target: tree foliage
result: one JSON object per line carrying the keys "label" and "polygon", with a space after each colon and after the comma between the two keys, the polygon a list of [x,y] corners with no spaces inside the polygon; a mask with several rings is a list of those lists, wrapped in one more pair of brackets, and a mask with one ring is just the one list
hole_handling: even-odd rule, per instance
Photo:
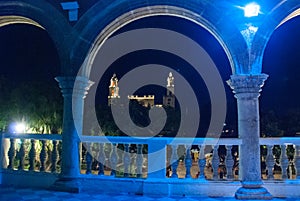
{"label": "tree foliage", "polygon": [[[97,135],[118,136],[126,136],[126,134],[120,130],[120,129],[116,124],[113,116],[111,111],[111,107],[106,105],[96,105],[97,122],[91,118],[89,118],[95,110],[91,107],[87,106],[85,109],[84,135]],[[157,121],[161,121],[160,118],[152,120],[156,122],[152,122],[149,117],[149,112],[152,107],[146,107],[142,105],[136,101],[132,100],[129,105],[120,107],[129,107],[129,113],[131,121],[138,127],[147,127],[151,123],[155,124]],[[159,136],[169,136],[167,137],[175,136],[179,127],[180,123],[180,110],[168,107],[162,109],[165,109],[167,116],[167,120],[165,125],[161,132],[156,134]],[[145,136],[145,134],[141,133],[136,133],[135,136]]]}
{"label": "tree foliage", "polygon": [[282,113],[278,113],[274,110],[270,110],[262,112],[260,115],[260,121],[261,135],[264,137],[272,137],[291,136],[295,136],[297,132],[300,132],[300,108],[292,108],[288,110],[287,110]]}
{"label": "tree foliage", "polygon": [[62,125],[62,97],[60,92],[58,86],[54,86],[46,82],[35,81],[27,82],[23,82],[19,84],[15,85],[5,85],[5,87],[3,82],[7,83],[4,77],[0,81],[0,85],[2,92],[0,99],[0,112],[1,118],[0,123],[0,127],[2,131],[9,131],[8,129],[9,125],[13,122],[26,122],[28,128],[30,128],[30,131],[40,133],[60,133]]}

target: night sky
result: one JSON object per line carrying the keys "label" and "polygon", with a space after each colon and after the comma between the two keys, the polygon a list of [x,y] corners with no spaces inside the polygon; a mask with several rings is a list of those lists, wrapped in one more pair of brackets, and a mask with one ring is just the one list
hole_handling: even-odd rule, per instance
{"label": "night sky", "polygon": [[[46,81],[53,85],[57,86],[56,80],[52,79],[60,74],[59,61],[57,53],[54,45],[46,31],[30,25],[11,25],[0,28],[1,77],[6,77],[12,82],[17,85],[23,81],[37,80]],[[261,99],[261,110],[267,110],[271,109],[281,112],[289,108],[299,107],[300,89],[299,90],[300,70],[300,18],[298,17],[289,21],[277,29],[273,34],[266,49],[263,62],[263,72],[270,75],[263,89]],[[223,79],[227,94],[228,108],[228,114],[227,121],[236,124],[236,102],[231,91],[224,81],[230,79],[231,71],[228,60],[223,50],[215,38],[204,29],[193,23],[186,20],[173,17],[152,17],[138,20],[119,31],[126,31],[134,28],[151,27],[157,27],[169,29],[183,33],[197,42],[206,50],[213,60],[218,68]],[[97,95],[99,103],[105,103],[108,92],[108,88],[109,80],[113,73],[117,73],[119,78],[132,68],[141,65],[149,63],[156,63],[166,65],[171,67],[189,80],[195,91],[202,107],[209,104],[208,92],[200,76],[194,76],[195,72],[185,61],[173,55],[166,53],[152,50],[154,51],[144,51],[134,52],[121,58],[115,62],[107,72],[101,81]],[[137,94],[153,94],[153,88],[146,87],[137,92]],[[155,90],[159,100],[165,90],[156,86]]]}

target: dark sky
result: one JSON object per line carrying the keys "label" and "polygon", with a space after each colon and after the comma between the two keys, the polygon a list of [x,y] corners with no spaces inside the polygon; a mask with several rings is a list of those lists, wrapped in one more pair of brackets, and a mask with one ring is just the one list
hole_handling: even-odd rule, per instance
{"label": "dark sky", "polygon": [[300,16],[292,19],[278,28],[274,33],[271,38],[266,48],[264,56],[263,65],[263,72],[270,76],[264,86],[261,98],[261,103],[263,108],[268,109],[276,108],[274,109],[282,113],[286,108],[291,108],[300,107],[300,82],[299,84],[300,76]]}
{"label": "dark sky", "polygon": [[[54,45],[46,31],[30,25],[10,25],[0,28],[0,34],[1,76],[5,76],[12,82],[18,85],[21,81],[40,80],[44,80],[54,85],[57,85],[53,78],[59,74],[59,60]],[[263,72],[270,75],[263,89],[261,100],[261,109],[274,109],[279,111],[286,108],[296,107],[300,106],[299,101],[300,59],[300,18],[298,17],[289,21],[277,29],[272,36],[266,49],[263,64]],[[231,70],[225,54],[221,47],[213,36],[209,34],[206,30],[191,22],[181,19],[173,17],[153,17],[139,20],[127,26],[122,31],[134,28],[149,27],[157,27],[169,29],[180,32],[188,36],[200,44],[208,53],[215,63],[221,74],[226,89],[229,112],[229,119],[234,119],[236,104],[230,89],[224,82],[230,78]],[[189,77],[195,73],[192,68],[181,59],[173,55],[156,51],[141,51],[134,52],[116,61],[106,73],[101,83],[101,96],[98,92],[99,97],[107,97],[109,79],[115,71],[120,77],[133,67],[149,63],[157,63],[171,66],[185,77]],[[199,76],[192,79],[188,79],[196,92],[200,101],[203,105],[207,104],[206,99],[209,103],[207,88]],[[157,95],[160,96],[164,93],[164,89],[156,87]],[[151,88],[145,88],[138,93],[150,93]]]}
{"label": "dark sky", "polygon": [[24,81],[37,80],[44,80],[52,84],[56,84],[53,78],[58,75],[60,71],[59,60],[54,44],[46,31],[35,26],[23,24],[5,26],[0,28],[0,38],[1,72],[0,70],[1,76],[7,77],[16,84],[21,83]]}

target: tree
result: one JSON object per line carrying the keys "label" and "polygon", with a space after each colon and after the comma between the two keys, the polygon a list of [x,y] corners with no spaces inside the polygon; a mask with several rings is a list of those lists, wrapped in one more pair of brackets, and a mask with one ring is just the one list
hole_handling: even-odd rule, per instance
{"label": "tree", "polygon": [[59,91],[58,86],[54,87],[46,82],[36,81],[32,81],[30,82],[24,82],[15,86],[5,86],[6,91],[4,95],[0,97],[1,109],[1,125],[2,130],[7,130],[9,123],[17,121],[25,121],[27,125],[33,132],[44,133],[60,133],[62,125],[62,98]]}
{"label": "tree", "polygon": [[278,137],[283,136],[284,132],[281,128],[279,119],[277,115],[274,110],[268,110],[270,111],[262,112],[260,116],[260,120],[261,136],[264,137]]}
{"label": "tree", "polygon": [[285,135],[288,136],[293,136],[298,132],[300,131],[300,108],[291,108],[284,114],[283,115],[281,125],[282,123],[282,127],[285,131]]}

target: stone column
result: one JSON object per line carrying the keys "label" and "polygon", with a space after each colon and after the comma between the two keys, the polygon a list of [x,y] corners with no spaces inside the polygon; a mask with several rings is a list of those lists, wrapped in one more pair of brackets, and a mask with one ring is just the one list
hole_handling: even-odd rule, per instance
{"label": "stone column", "polygon": [[259,139],[260,135],[259,120],[259,105],[258,98],[260,95],[261,88],[264,84],[264,82],[269,76],[265,74],[260,74],[258,75],[232,75],[230,80],[227,82],[233,90],[237,99],[238,115],[238,128],[239,136],[242,140],[242,144],[239,148],[240,168],[240,178],[242,182],[242,187],[238,189],[235,195],[237,199],[272,199],[272,197],[266,189],[262,187],[261,171],[260,158],[260,148]]}
{"label": "stone column", "polygon": [[71,180],[77,178],[80,173],[80,158],[79,145],[80,141],[79,139],[79,135],[82,135],[83,115],[84,99],[90,87],[93,83],[86,78],[77,76],[79,77],[57,77],[56,79],[59,83],[63,97],[64,97],[63,118],[62,145],[62,150],[61,161],[62,159],[61,176],[62,180]]}

